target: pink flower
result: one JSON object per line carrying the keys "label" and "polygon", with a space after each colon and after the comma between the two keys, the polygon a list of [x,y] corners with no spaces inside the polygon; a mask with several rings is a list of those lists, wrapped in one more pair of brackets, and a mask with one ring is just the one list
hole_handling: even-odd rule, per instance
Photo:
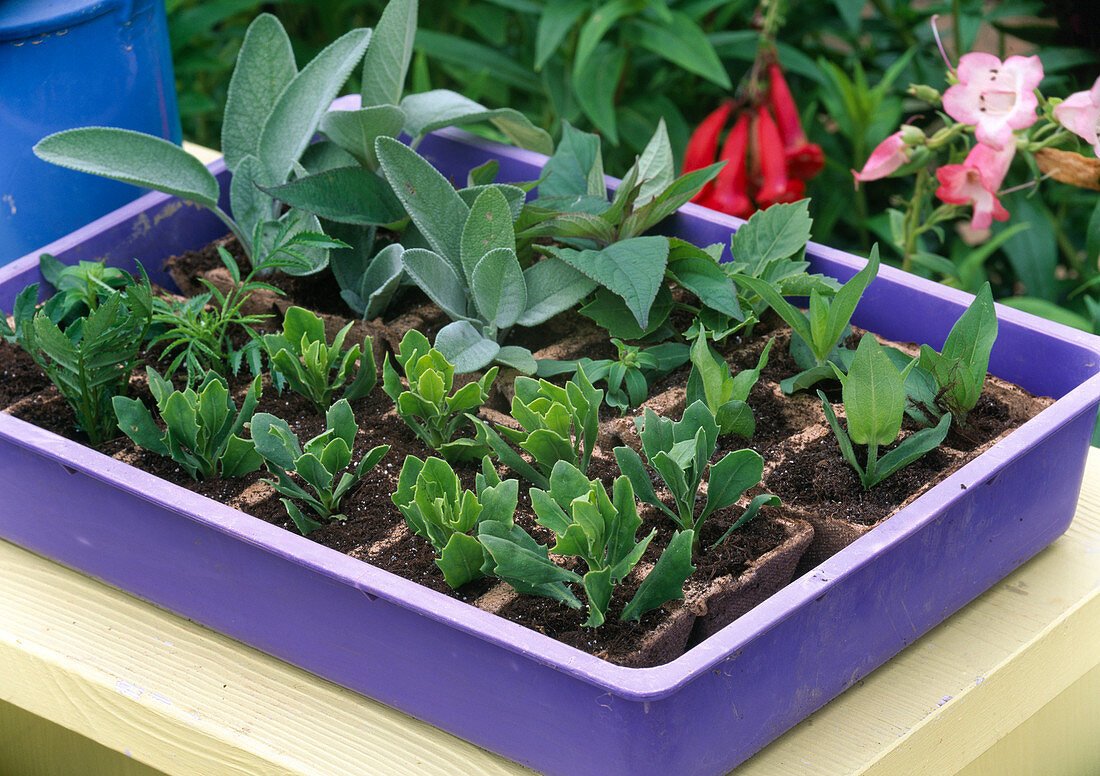
{"label": "pink flower", "polygon": [[1100,139],[1097,134],[1100,129],[1100,77],[1090,90],[1074,93],[1053,109],[1054,117],[1058,122],[1093,146],[1095,153],[1100,157]]}
{"label": "pink flower", "polygon": [[909,161],[911,150],[903,138],[903,130],[899,130],[888,137],[877,146],[860,172],[852,171],[854,177],[857,181],[862,182],[884,178],[888,176]]}
{"label": "pink flower", "polygon": [[994,149],[980,142],[973,147],[962,164],[946,165],[937,170],[937,178],[940,184],[935,195],[948,204],[964,205],[972,204],[974,209],[971,225],[971,229],[988,229],[994,220],[1005,221],[1010,216],[998,200],[996,193],[1003,181],[1016,150],[1014,144],[1009,144],[1001,149]]}
{"label": "pink flower", "polygon": [[943,95],[943,108],[948,115],[957,121],[975,126],[975,134],[978,142],[999,150],[1011,143],[1013,131],[1031,126],[1037,120],[1036,109],[1038,102],[1034,92],[1043,77],[1042,64],[1037,56],[1026,57],[1012,56],[1003,62],[991,54],[976,52],[961,56],[958,69],[959,83],[950,87]]}

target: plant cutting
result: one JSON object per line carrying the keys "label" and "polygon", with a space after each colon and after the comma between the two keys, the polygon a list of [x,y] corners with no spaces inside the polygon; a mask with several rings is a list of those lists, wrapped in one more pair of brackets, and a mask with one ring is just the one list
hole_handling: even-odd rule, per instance
{"label": "plant cutting", "polygon": [[112,402],[120,429],[138,446],[162,456],[169,457],[182,466],[192,478],[197,479],[219,475],[223,477],[239,476],[260,468],[264,459],[256,452],[254,444],[237,436],[251,418],[260,397],[261,387],[259,375],[253,381],[238,413],[224,378],[210,371],[197,387],[178,391],[152,367],[147,367],[148,384],[157,406],[159,416],[166,428],[162,431],[157,425],[151,412],[140,400],[114,395]]}
{"label": "plant cutting", "polygon": [[[304,535],[321,527],[322,523],[304,514],[291,499],[298,499],[306,503],[315,514],[327,521],[344,519],[342,515],[334,513],[339,509],[341,501],[351,488],[386,455],[389,445],[380,445],[371,449],[350,472],[344,470],[350,465],[358,426],[348,401],[341,398],[326,411],[326,429],[302,446],[286,421],[267,413],[256,413],[248,425],[256,451],[262,456],[269,470],[276,475],[277,481],[265,481],[286,497],[281,500],[293,522]],[[310,490],[306,490],[293,479],[292,474],[297,474]]]}
{"label": "plant cutting", "polygon": [[518,501],[518,480],[501,481],[487,456],[483,459],[481,472],[476,475],[475,491],[463,490],[454,471],[445,460],[433,457],[423,460],[411,455],[404,460],[397,490],[391,498],[413,530],[430,541],[438,556],[436,562],[443,574],[447,584],[456,589],[466,583],[483,575],[485,567],[492,568],[493,562],[478,538],[481,524],[488,522],[498,524],[505,532],[514,527],[513,517]]}
{"label": "plant cutting", "polygon": [[686,401],[689,406],[700,400],[704,402],[715,418],[720,435],[736,434],[747,439],[753,436],[755,425],[752,411],[747,402],[750,391],[759,379],[761,371],[767,364],[769,355],[774,339],[769,339],[761,353],[755,367],[740,371],[735,377],[730,371],[728,364],[713,349],[708,343],[708,331],[701,324],[690,352],[692,367],[686,387]]}
{"label": "plant cutting", "polygon": [[[681,529],[690,534],[693,552],[698,549],[700,527],[710,514],[734,504],[747,489],[759,483],[764,467],[763,458],[753,450],[740,450],[726,454],[714,465],[709,464],[717,446],[719,427],[713,414],[702,400],[697,400],[687,408],[679,422],[663,418],[647,408],[639,433],[648,463],[658,474],[673,497],[676,509],[672,510],[658,498],[639,454],[630,447],[623,446],[614,448],[615,459],[636,490],[639,499],[656,507],[672,518]],[[754,517],[762,506],[779,504],[779,500],[771,494],[761,494],[753,499],[743,515],[730,530],[746,523]],[[709,468],[707,492],[701,512],[696,517],[695,509],[699,488]]]}
{"label": "plant cutting", "polygon": [[356,344],[346,351],[341,348],[352,324],[348,323],[335,336],[331,345],[326,344],[324,324],[320,317],[300,307],[292,306],[285,313],[282,333],[263,335],[262,341],[271,363],[274,379],[283,379],[295,391],[309,398],[320,413],[331,407],[334,393],[346,384],[341,398],[350,402],[369,394],[376,384],[377,376],[371,337],[367,336],[361,346]]}
{"label": "plant cutting", "polygon": [[475,410],[486,402],[489,390],[497,374],[497,367],[491,367],[478,380],[471,382],[452,392],[455,368],[438,350],[432,348],[427,338],[417,330],[409,330],[401,340],[395,359],[403,371],[407,388],[402,385],[400,377],[390,362],[388,353],[383,364],[383,389],[395,403],[397,413],[422,441],[452,463],[461,460],[475,459],[484,454],[486,448],[481,443],[469,438],[454,438],[461,425],[468,422],[467,413]]}
{"label": "plant cutting", "polygon": [[[946,436],[951,424],[950,413],[945,414],[934,428],[922,429],[908,436],[893,449],[879,458],[879,448],[894,443],[900,432],[906,404],[905,378],[916,363],[916,358],[899,371],[872,334],[863,334],[846,375],[832,363],[831,367],[842,384],[847,431],[842,428],[831,405],[823,393],[818,391],[827,418],[845,459],[858,474],[864,488],[868,489],[939,445]],[[867,446],[866,462],[860,466],[852,443]]]}

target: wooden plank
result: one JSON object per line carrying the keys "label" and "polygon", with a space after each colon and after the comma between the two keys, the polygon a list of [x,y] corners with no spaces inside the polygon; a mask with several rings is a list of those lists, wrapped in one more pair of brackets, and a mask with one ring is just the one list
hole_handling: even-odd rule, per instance
{"label": "wooden plank", "polygon": [[[0,544],[0,696],[3,701],[167,774],[326,776],[333,774],[521,774],[529,771],[415,720],[5,542]],[[1012,730],[1030,725],[1041,732],[1042,708],[1054,698],[1070,705],[1060,714],[1100,720],[1100,693],[1081,691],[1100,664],[1100,481],[1100,451],[1092,451],[1078,515],[1068,534],[976,601],[738,769],[737,776],[949,774],[975,763]],[[1080,762],[1096,744],[1082,739],[1064,761]]]}

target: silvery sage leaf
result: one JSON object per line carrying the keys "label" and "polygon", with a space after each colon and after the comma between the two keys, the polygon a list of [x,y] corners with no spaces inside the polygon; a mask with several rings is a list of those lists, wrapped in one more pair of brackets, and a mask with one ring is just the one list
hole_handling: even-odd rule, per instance
{"label": "silvery sage leaf", "polygon": [[543,323],[555,315],[571,308],[585,297],[597,286],[596,282],[559,259],[548,257],[523,270],[524,278],[527,290],[527,306],[516,322],[522,326],[533,326]]}
{"label": "silvery sage leaf", "polygon": [[417,0],[389,0],[374,28],[372,38],[364,56],[361,83],[362,104],[366,106],[385,105],[397,105],[401,97],[412,53],[417,24],[418,6]]}
{"label": "silvery sage leaf", "polygon": [[511,108],[490,109],[458,93],[443,88],[431,91],[408,95],[401,100],[400,106],[406,115],[405,131],[417,140],[430,132],[444,127],[486,122],[490,123],[516,145],[541,153],[550,154],[553,150],[553,143],[548,133],[531,123],[525,115]]}
{"label": "silvery sage leaf", "polygon": [[469,214],[469,208],[446,178],[416,152],[398,141],[388,137],[379,137],[376,141],[376,151],[383,173],[419,231],[435,251],[449,262],[457,273],[461,273],[461,241],[463,229]]}
{"label": "silvery sage leaf", "polygon": [[256,226],[261,222],[275,217],[274,204],[270,195],[261,190],[258,184],[264,184],[270,179],[267,170],[256,156],[248,154],[239,161],[233,173],[230,183],[230,202],[232,211],[243,235],[250,237],[254,234]]}
{"label": "silvery sage leaf", "polygon": [[492,362],[501,349],[496,342],[486,337],[467,321],[457,320],[440,329],[433,346],[453,365],[457,374],[481,370]]}
{"label": "silvery sage leaf", "polygon": [[334,143],[350,153],[373,170],[377,170],[378,164],[375,152],[375,140],[381,136],[397,138],[405,122],[405,114],[401,109],[393,105],[373,105],[352,111],[329,110],[321,119],[320,130]]}
{"label": "silvery sage leaf", "polygon": [[[281,94],[298,72],[289,38],[279,20],[273,15],[265,13],[256,17],[246,31],[228,87],[224,112],[221,139],[221,147],[228,169],[235,173],[239,164],[245,157],[258,155],[259,132]],[[240,221],[240,216],[234,208],[234,213]]]}
{"label": "silvery sage leaf", "polygon": [[359,62],[370,38],[370,30],[361,28],[350,31],[324,49],[296,75],[279,96],[261,128],[257,154],[271,172],[275,181],[285,181],[317,129],[323,115],[344,84],[351,71]]}
{"label": "silvery sage leaf", "polygon": [[297,179],[285,184],[269,188],[261,187],[267,194],[291,207],[312,213],[320,217],[341,223],[363,226],[387,225],[405,218],[405,210],[386,181],[368,169],[356,166],[333,169]]}
{"label": "silvery sage leaf", "polygon": [[491,251],[498,249],[506,249],[515,252],[516,242],[509,204],[503,192],[496,186],[489,186],[480,192],[473,203],[461,234],[461,262],[465,277],[471,283],[475,266]]}
{"label": "silvery sage leaf", "polygon": [[467,300],[467,290],[466,285],[453,266],[437,253],[421,248],[411,248],[403,252],[402,259],[406,270],[417,284],[452,320],[464,320],[468,318],[466,314]]}
{"label": "silvery sage leaf", "polygon": [[669,254],[669,241],[667,237],[647,236],[633,238],[612,244],[599,251],[548,247],[549,253],[570,265],[623,299],[638,323],[643,329],[647,327],[651,307],[662,284]]}
{"label": "silvery sage leaf", "polygon": [[484,319],[500,330],[509,328],[514,325],[527,306],[527,290],[523,273],[514,250],[502,247],[493,249],[486,253],[476,265],[472,273],[470,286],[475,305]]}
{"label": "silvery sage leaf", "polygon": [[34,153],[43,160],[64,167],[101,176],[174,195],[212,209],[217,208],[219,189],[216,179],[199,160],[171,142],[135,131],[100,127],[86,127],[59,132],[45,137],[34,146]]}

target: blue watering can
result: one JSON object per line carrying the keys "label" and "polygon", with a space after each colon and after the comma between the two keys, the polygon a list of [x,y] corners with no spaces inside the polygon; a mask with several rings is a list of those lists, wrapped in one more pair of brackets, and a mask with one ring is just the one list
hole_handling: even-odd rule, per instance
{"label": "blue watering can", "polygon": [[130,128],[180,143],[181,133],[163,0],[0,0],[0,266],[64,235],[141,195],[135,187],[50,165],[34,157],[31,147],[45,135],[68,128],[94,125]]}

